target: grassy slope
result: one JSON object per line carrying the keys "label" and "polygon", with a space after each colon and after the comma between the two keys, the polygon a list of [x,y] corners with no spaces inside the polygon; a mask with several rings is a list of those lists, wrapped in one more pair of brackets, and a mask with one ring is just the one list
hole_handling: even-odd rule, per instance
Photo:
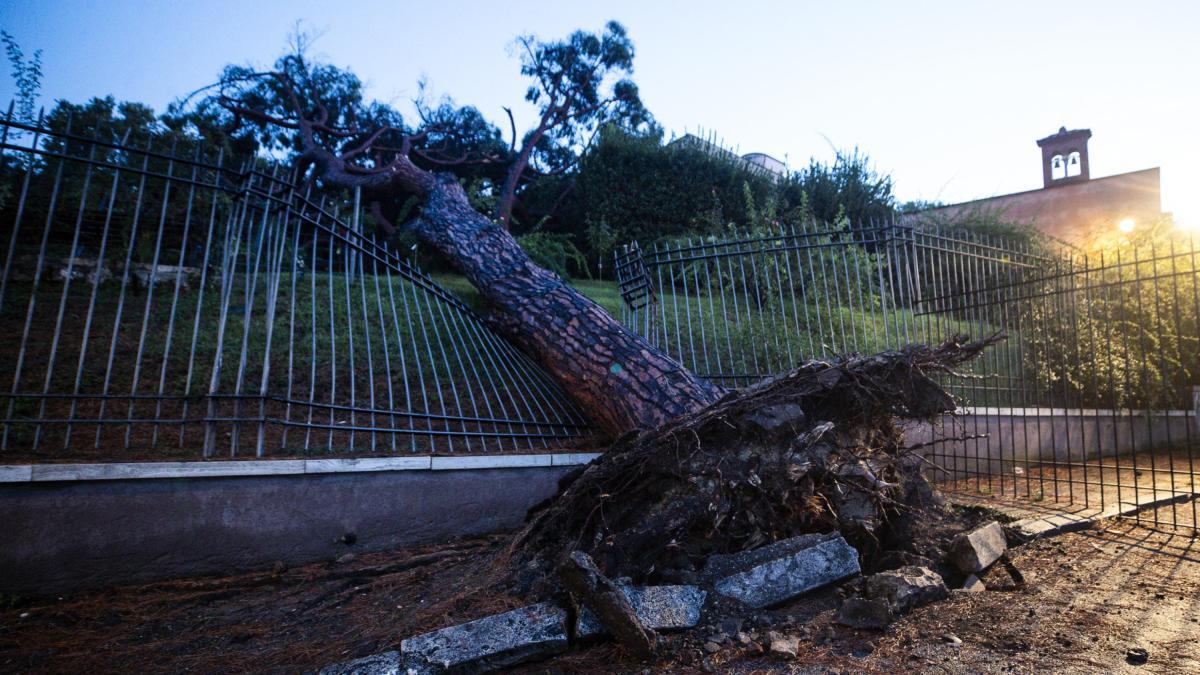
{"label": "grassy slope", "polygon": [[[934,342],[959,331],[975,337],[995,331],[993,326],[977,321],[956,320],[945,317],[919,317],[907,310],[884,312],[878,307],[818,307],[788,302],[781,313],[769,310],[751,312],[743,295],[740,312],[735,314],[729,297],[723,318],[713,316],[720,311],[708,298],[666,295],[662,298],[661,316],[655,317],[667,332],[659,346],[697,372],[757,373],[782,371],[795,366],[801,358],[853,351],[867,354],[894,348],[900,335],[910,335],[918,341]],[[953,390],[981,404],[997,404],[1009,399],[1013,393],[1003,390],[1004,375],[1018,372],[1020,360],[1014,341],[994,348],[965,370],[980,375],[1001,376],[984,381],[948,381]],[[615,316],[619,316],[623,302],[615,281],[570,280],[571,285]],[[478,293],[461,275],[435,274],[436,281],[478,310],[484,309]],[[745,379],[731,379],[726,384],[745,384]]]}

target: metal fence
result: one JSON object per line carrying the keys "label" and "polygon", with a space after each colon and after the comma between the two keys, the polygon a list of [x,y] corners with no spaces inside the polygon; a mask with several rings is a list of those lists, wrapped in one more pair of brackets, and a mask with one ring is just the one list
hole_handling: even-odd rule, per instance
{"label": "metal fence", "polygon": [[12,379],[0,397],[0,448],[8,461],[91,458],[286,454],[331,452],[512,451],[555,445],[587,431],[585,419],[554,382],[517,350],[490,330],[466,304],[406,261],[399,252],[366,233],[354,195],[302,195],[280,170],[256,161],[237,166],[197,148],[185,153],[154,140],[134,144],[72,133],[69,119],[62,129],[18,123],[10,118],[0,125],[0,218],[5,236],[0,291],[0,370]]}
{"label": "metal fence", "polygon": [[1200,394],[1200,249],[1192,237],[1173,231],[1090,255],[1044,242],[1018,243],[977,233],[890,225],[851,229],[805,226],[775,228],[730,238],[681,239],[644,249],[633,243],[616,254],[616,270],[625,304],[621,320],[689,367],[728,386],[739,385],[792,368],[805,359],[895,349],[908,344],[937,342],[960,332],[976,337],[1003,331],[1009,338],[955,376],[941,378],[960,403],[959,412],[933,428],[912,428],[909,434],[938,469],[932,475],[951,486],[1035,501],[1052,500],[1098,509],[1175,500],[1136,517],[1152,523],[1195,528]]}

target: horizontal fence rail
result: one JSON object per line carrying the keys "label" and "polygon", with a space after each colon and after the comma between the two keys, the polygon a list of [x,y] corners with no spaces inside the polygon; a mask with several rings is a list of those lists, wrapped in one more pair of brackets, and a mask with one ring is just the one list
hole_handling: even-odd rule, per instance
{"label": "horizontal fence rail", "polygon": [[760,229],[724,238],[682,238],[643,248],[633,242],[616,253],[615,268],[625,305],[620,320],[688,367],[727,386],[737,386],[793,368],[805,359],[889,350],[920,343],[936,343],[959,333],[977,338],[1003,332],[1008,338],[954,376],[938,376],[960,403],[960,412],[936,426],[910,429],[910,439],[938,467],[932,475],[949,485],[1036,501],[1047,499],[1106,510],[1123,503],[1165,503],[1136,517],[1152,524],[1196,528],[1200,387],[1200,251],[1194,238],[1176,231],[1091,254],[1041,241],[1018,242],[972,232],[891,224],[856,228],[807,225]]}
{"label": "horizontal fence rail", "polygon": [[517,451],[558,445],[589,431],[581,412],[537,366],[487,327],[468,306],[367,231],[355,195],[302,195],[282,172],[255,161],[232,167],[223,157],[103,136],[18,122],[9,118],[0,128],[0,220],[5,232],[0,292],[0,372],[11,378],[0,395],[0,447],[7,458],[101,458],[179,455],[227,456],[341,452],[434,452]]}

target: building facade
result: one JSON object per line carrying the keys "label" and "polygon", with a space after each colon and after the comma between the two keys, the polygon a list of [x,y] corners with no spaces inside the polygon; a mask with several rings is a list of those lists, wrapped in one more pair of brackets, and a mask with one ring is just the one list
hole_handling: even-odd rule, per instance
{"label": "building facade", "polygon": [[1098,178],[1091,178],[1087,144],[1092,134],[1088,129],[1068,130],[1064,127],[1054,134],[1038,140],[1041,155],[1043,188],[970,201],[926,210],[919,214],[922,220],[951,223],[970,214],[991,213],[1010,221],[1030,223],[1042,233],[1076,245],[1086,245],[1118,232],[1125,232],[1162,219],[1159,167]]}

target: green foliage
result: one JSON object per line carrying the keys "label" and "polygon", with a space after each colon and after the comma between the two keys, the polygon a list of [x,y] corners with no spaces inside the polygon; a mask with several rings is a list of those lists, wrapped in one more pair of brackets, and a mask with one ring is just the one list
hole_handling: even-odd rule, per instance
{"label": "green foliage", "polygon": [[593,261],[608,251],[597,251],[583,235],[593,223],[607,223],[617,243],[639,240],[645,245],[656,241],[724,234],[734,229],[744,231],[815,221],[847,230],[851,225],[888,222],[895,206],[891,178],[873,169],[867,156],[858,150],[839,154],[829,166],[815,161],[802,171],[777,179],[753,168],[730,153],[715,151],[701,142],[665,142],[660,133],[635,133],[613,126],[603,128],[598,139],[582,158],[572,193],[546,227],[553,231],[573,234],[582,251]]}
{"label": "green foliage", "polygon": [[808,166],[788,178],[781,186],[780,201],[793,208],[808,212],[803,214],[823,223],[832,223],[844,216],[855,229],[890,222],[896,207],[891,176],[873,168],[869,156],[855,148],[849,152],[837,151],[833,164],[826,164],[813,159]]}
{"label": "green foliage", "polygon": [[566,278],[576,275],[590,276],[586,257],[579,250],[568,235],[538,231],[517,237],[518,242],[535,263]]}
{"label": "green foliage", "polygon": [[[637,239],[644,242],[686,234],[702,234],[720,231],[730,224],[748,224],[745,195],[748,190],[756,202],[765,201],[772,188],[771,179],[752,171],[743,163],[682,143],[664,144],[661,134],[635,134],[611,125],[601,131],[599,138],[582,160],[570,202],[565,204],[559,216],[546,227],[557,231],[581,234],[590,224],[605,223],[616,243]],[[588,255],[600,255],[584,241]]]}
{"label": "green foliage", "polygon": [[1057,267],[1028,294],[1031,298],[1019,304],[1027,347],[1025,365],[1043,391],[1058,393],[1089,407],[1174,408],[1189,406],[1187,387],[1200,383],[1200,275],[1192,241],[1165,221],[1145,228],[1133,237],[1121,239]]}
{"label": "green foliage", "polygon": [[619,22],[609,21],[602,32],[574,31],[565,40],[543,41],[531,35],[519,37],[517,43],[521,51],[521,74],[531,80],[524,98],[538,108],[540,122],[524,139],[535,146],[538,160],[546,169],[559,170],[574,163],[579,148],[586,144],[588,136],[605,124],[615,124],[630,130],[651,126],[652,119],[640,99],[637,85],[628,77],[633,71],[634,46],[624,27]]}
{"label": "green foliage", "polygon": [[598,273],[602,276],[605,262],[611,260],[612,254],[619,242],[616,232],[605,220],[601,219],[597,222],[590,222],[585,230],[584,237],[586,249],[590,254],[590,259],[595,263]]}
{"label": "green foliage", "polygon": [[35,122],[35,110],[41,87],[42,74],[42,50],[38,48],[28,60],[13,36],[5,31],[0,31],[0,40],[3,44],[11,69],[11,75],[16,92],[14,115],[17,120],[30,124]]}
{"label": "green foliage", "polygon": [[935,227],[947,230],[965,230],[996,242],[1002,242],[1007,246],[1038,253],[1049,253],[1054,247],[1051,241],[1038,231],[1031,220],[1017,220],[1007,215],[1006,209],[984,203],[957,207],[951,212],[940,212],[936,210],[940,205],[926,202],[908,202],[901,208],[901,212],[908,215],[907,221],[915,226]]}

